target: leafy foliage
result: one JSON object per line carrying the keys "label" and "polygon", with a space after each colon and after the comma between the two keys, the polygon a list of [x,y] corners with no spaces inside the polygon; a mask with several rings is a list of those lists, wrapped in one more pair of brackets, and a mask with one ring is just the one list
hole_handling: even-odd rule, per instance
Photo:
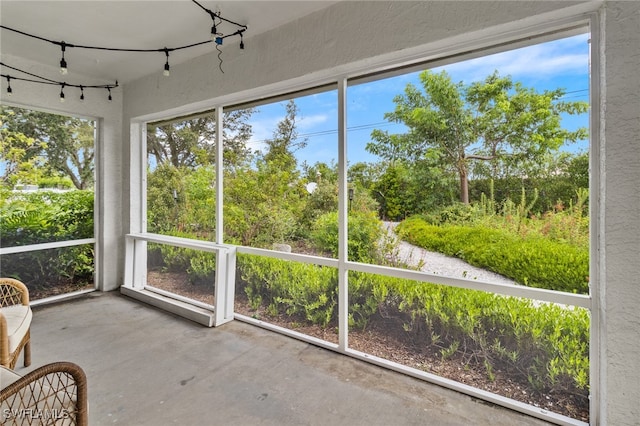
{"label": "leafy foliage", "polygon": [[[421,90],[411,83],[406,86],[404,93],[394,98],[395,110],[384,115],[387,120],[406,125],[409,130],[404,134],[390,134],[386,131],[374,130],[371,136],[372,140],[367,146],[368,151],[392,162],[407,160],[413,162],[422,158],[429,150],[435,150],[442,161],[442,167],[455,172],[460,181],[460,202],[469,203],[468,180],[475,162],[489,162],[489,177],[498,178],[497,170],[527,174],[529,165],[540,164],[540,159],[567,143],[586,138],[587,134],[585,129],[570,131],[563,129],[560,124],[561,114],[574,114],[587,112],[588,103],[582,102],[565,102],[560,100],[565,92],[561,89],[539,93],[495,72],[484,80],[465,86],[461,83],[454,83],[445,70],[438,74],[427,70],[420,73]],[[476,169],[476,176],[482,169]]]}
{"label": "leafy foliage", "polygon": [[[349,276],[349,326],[364,328],[383,314],[387,321],[399,320],[404,331],[416,345],[435,346],[442,349],[443,356],[461,355],[469,363],[474,362],[486,366],[489,375],[497,368],[509,371],[511,376],[541,392],[570,392],[580,394],[586,399],[588,395],[588,370],[589,315],[587,310],[579,308],[573,309],[545,303],[536,303],[530,300],[496,295],[484,292],[456,288],[370,274],[351,272]],[[238,261],[238,289],[246,294],[254,310],[265,307],[269,315],[285,315],[326,327],[336,323],[337,315],[336,297],[337,287],[337,272],[329,268],[255,256],[240,255]]]}
{"label": "leafy foliage", "polygon": [[570,244],[551,241],[538,235],[519,237],[502,230],[476,226],[443,225],[439,226],[430,225],[421,218],[416,217],[407,220],[398,226],[397,230],[407,241],[427,249],[458,257],[473,265],[485,268],[511,278],[524,285],[569,292],[587,294],[589,290],[589,251]]}
{"label": "leafy foliage", "polygon": [[[215,162],[216,146],[215,148],[216,128],[215,116],[212,112],[193,118],[188,118],[180,122],[160,123],[151,123],[147,130],[147,147],[149,155],[153,157],[155,164],[170,164],[176,168],[195,168],[202,165],[209,165]],[[251,126],[246,122],[253,112],[252,108],[225,112],[223,117],[224,162],[228,165],[234,165],[245,160],[250,155],[245,145],[251,134]]]}
{"label": "leafy foliage", "polygon": [[244,291],[252,305],[256,308],[263,304],[271,314],[276,315],[282,313],[294,317],[299,317],[312,323],[326,326],[335,319],[337,312],[337,274],[336,269],[275,259],[248,255],[238,255],[238,264],[240,289]]}
{"label": "leafy foliage", "polygon": [[0,157],[11,165],[5,170],[4,179],[15,185],[20,180],[24,183],[37,184],[40,177],[68,177],[77,189],[92,189],[94,181],[94,138],[94,122],[70,117],[13,107],[1,106],[0,111]]}
{"label": "leafy foliage", "polygon": [[[361,262],[380,262],[382,259],[378,244],[382,236],[382,225],[373,212],[356,212],[349,215],[348,222],[348,230],[349,234],[348,247],[348,257],[350,261]],[[311,238],[317,248],[332,257],[338,258],[338,216],[337,212],[330,212],[319,217],[311,234]]]}
{"label": "leafy foliage", "polygon": [[[64,193],[42,192],[24,194],[13,194],[0,203],[0,232],[2,236],[0,243],[3,247],[10,247],[49,242],[89,238],[93,237],[93,203],[94,195],[92,191],[71,191]],[[55,286],[63,282],[75,282],[80,285],[84,282],[91,281],[94,269],[93,245],[82,245],[67,248],[35,251],[3,256],[2,261],[3,275],[17,278],[32,288],[42,289]]]}

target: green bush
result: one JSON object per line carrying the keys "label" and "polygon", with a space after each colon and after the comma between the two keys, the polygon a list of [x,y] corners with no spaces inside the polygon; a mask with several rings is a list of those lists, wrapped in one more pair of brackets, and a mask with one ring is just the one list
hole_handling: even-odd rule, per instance
{"label": "green bush", "polygon": [[[0,205],[0,230],[2,247],[9,247],[50,242],[89,238],[93,237],[93,203],[94,195],[92,191],[73,191],[58,193],[42,191],[33,193],[9,193]],[[19,279],[33,289],[43,289],[65,283],[73,282],[80,286],[92,281],[94,269],[94,253],[91,244],[72,247],[36,251],[3,256],[2,265],[3,275]]]}
{"label": "green bush", "polygon": [[312,323],[326,326],[337,316],[337,271],[333,268],[319,266],[271,258],[240,254],[237,258],[240,284],[240,290],[244,290],[252,307],[256,309],[262,305],[266,307],[268,312],[273,315],[285,314],[294,317],[304,319]]}
{"label": "green bush", "polygon": [[570,308],[548,303],[537,303],[531,300],[502,296],[484,292],[416,282],[398,279],[389,279],[389,298],[398,300],[399,311],[406,313],[410,321],[404,328],[410,332],[426,337],[426,343],[440,346],[444,357],[448,348],[455,347],[466,359],[475,358],[487,367],[487,373],[498,367],[509,372],[510,376],[529,383],[537,391],[564,391],[576,389],[584,397],[588,397],[589,369],[589,311],[583,308]]}
{"label": "green bush", "polygon": [[[490,377],[499,368],[523,383],[529,383],[531,391],[554,392],[572,392],[587,399],[589,376],[589,312],[582,308],[571,308],[512,297],[507,297],[479,291],[463,289],[371,274],[349,272],[349,323],[351,327],[365,328],[374,318],[399,319],[402,332],[406,333],[418,351],[421,345],[439,347],[444,358],[457,353],[463,360],[485,366]],[[271,315],[285,315],[325,327],[337,322],[337,274],[335,268],[330,268],[250,255],[238,255],[238,289],[246,294],[253,309],[264,308]]]}
{"label": "green bush", "polygon": [[[348,220],[348,230],[349,234],[348,243],[348,256],[350,261],[361,262],[377,262],[381,257],[378,245],[383,235],[382,224],[373,212],[354,212],[349,215]],[[311,233],[311,239],[319,250],[335,258],[338,257],[338,212],[331,212],[320,216],[316,221]]]}
{"label": "green bush", "polygon": [[[190,282],[193,284],[211,284],[215,281],[216,263],[216,254],[212,252],[208,252],[169,245],[169,244],[150,243],[147,245],[148,259],[148,263],[151,268],[160,269],[164,271],[179,272],[186,272]],[[173,236],[185,238],[197,239],[196,235],[189,233],[175,231],[166,234]]]}
{"label": "green bush", "polygon": [[430,225],[420,218],[407,219],[397,227],[397,231],[402,238],[420,247],[460,258],[475,266],[485,268],[515,280],[519,283],[528,286],[575,293],[588,294],[589,288],[589,258],[588,249],[583,249],[570,244],[555,242],[538,235],[531,235],[520,237],[499,229],[492,229],[481,226]]}

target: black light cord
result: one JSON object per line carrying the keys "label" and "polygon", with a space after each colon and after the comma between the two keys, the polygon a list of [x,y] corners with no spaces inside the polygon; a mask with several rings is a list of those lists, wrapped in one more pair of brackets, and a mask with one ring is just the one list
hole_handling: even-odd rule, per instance
{"label": "black light cord", "polygon": [[25,81],[45,84],[56,85],[63,85],[67,87],[85,88],[111,89],[119,87],[117,80],[115,84],[93,85],[85,85],[73,84],[61,81],[59,81],[40,76],[20,69],[15,67],[10,66],[0,61],[0,66],[8,68],[30,76],[40,80],[35,80],[22,77],[17,77],[12,75],[2,74],[0,76],[6,78],[13,80]]}
{"label": "black light cord", "polygon": [[112,100],[111,90],[120,86],[116,80],[115,84],[95,85],[83,85],[67,83],[66,81],[58,81],[25,71],[18,68],[7,65],[0,61],[0,66],[5,67],[29,76],[34,78],[20,77],[7,74],[0,74],[0,77],[7,79],[7,92],[9,96],[13,96],[13,89],[11,86],[11,80],[22,81],[34,83],[59,86],[61,87],[60,96],[60,101],[64,102],[65,98],[64,91],[65,87],[72,87],[81,89],[80,100],[84,101],[84,89],[106,89],[108,92],[108,101]]}
{"label": "black light cord", "polygon": [[[243,33],[249,28],[246,26],[222,17],[219,13],[216,13],[205,7],[196,0],[191,0],[198,6],[209,14],[213,21],[212,31],[211,35],[214,40],[208,40],[175,47],[165,47],[153,49],[118,48],[114,47],[94,46],[70,43],[63,41],[59,41],[50,39],[13,28],[0,24],[0,28],[9,31],[31,38],[46,42],[60,47],[61,53],[60,70],[63,75],[67,74],[67,63],[65,59],[65,53],[68,48],[90,49],[95,50],[125,52],[150,53],[163,53],[166,57],[163,74],[169,76],[169,53],[194,47],[214,42],[218,52],[219,66],[220,70],[224,73],[222,69],[222,62],[220,46],[227,37],[240,36],[240,49],[244,49]],[[65,86],[84,88],[105,88],[109,89],[118,87],[118,84],[112,85],[106,85],[92,86],[68,84],[64,82],[48,79],[2,64],[4,66],[40,79],[43,81],[38,81],[2,74],[2,77],[6,77],[9,85],[11,79],[41,83],[61,85],[64,90]],[[225,35],[218,33],[217,27],[221,22],[216,23],[216,19],[240,27],[235,32]]]}
{"label": "black light cord", "polygon": [[[66,48],[76,48],[97,50],[125,52],[171,52],[190,48],[213,42],[208,40],[170,48],[165,47],[154,49],[146,49],[124,48],[109,47],[85,45],[71,43],[49,39],[44,37],[29,33],[0,24],[0,28],[25,36],[60,46],[63,53]],[[218,39],[223,39],[237,35],[241,35],[249,28],[246,26],[227,19],[204,7],[195,0],[191,0],[197,5],[208,13],[214,20],[218,19],[240,27],[240,29],[228,35],[221,35]],[[222,44],[218,42],[217,44]]]}
{"label": "black light cord", "polygon": [[[61,49],[68,48],[76,48],[97,50],[125,52],[164,52],[167,50],[170,52],[186,49],[213,42],[211,40],[207,40],[186,45],[169,48],[147,49],[124,48],[104,47],[98,46],[82,45],[48,39],[43,37],[21,31],[4,25],[0,25],[0,28],[10,31],[32,38],[47,42],[61,47]],[[224,38],[238,34],[234,33],[221,37]]]}
{"label": "black light cord", "polygon": [[215,23],[216,18],[239,27],[244,28],[244,30],[248,29],[249,28],[245,25],[240,24],[222,17],[221,15],[214,12],[209,9],[208,9],[201,5],[198,1],[194,0],[192,0],[193,2],[209,14],[214,22]]}

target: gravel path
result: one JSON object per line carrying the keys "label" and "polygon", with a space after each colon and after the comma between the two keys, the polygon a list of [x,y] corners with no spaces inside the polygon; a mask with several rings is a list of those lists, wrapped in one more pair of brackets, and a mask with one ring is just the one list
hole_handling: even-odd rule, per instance
{"label": "gravel path", "polygon": [[[397,254],[398,260],[411,266],[418,266],[422,265],[421,271],[445,276],[505,284],[517,285],[516,282],[503,276],[484,269],[473,266],[462,260],[457,258],[447,256],[440,253],[428,251],[404,241],[399,241]],[[398,223],[392,222],[384,222],[387,232],[391,233],[392,237],[396,238],[393,230]]]}

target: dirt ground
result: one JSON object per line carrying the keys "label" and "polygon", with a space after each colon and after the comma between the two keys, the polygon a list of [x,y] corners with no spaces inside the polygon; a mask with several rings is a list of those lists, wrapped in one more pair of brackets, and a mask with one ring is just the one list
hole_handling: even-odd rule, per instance
{"label": "dirt ground", "polygon": [[[418,346],[408,338],[400,323],[380,317],[372,321],[365,330],[349,330],[349,347],[353,349],[407,366],[425,371],[487,391],[583,421],[588,422],[589,416],[588,399],[577,395],[564,394],[545,394],[531,391],[528,383],[520,383],[512,380],[505,371],[494,369],[490,379],[484,366],[458,355],[443,359],[440,348],[422,345]],[[338,334],[336,329],[304,324],[302,321],[290,318],[272,317],[263,309],[252,310],[244,294],[237,294],[235,301],[235,312],[252,317],[333,343],[338,343]],[[209,304],[214,304],[213,286],[194,285],[189,283],[185,273],[163,273],[156,271],[150,271],[148,277],[149,285]]]}

